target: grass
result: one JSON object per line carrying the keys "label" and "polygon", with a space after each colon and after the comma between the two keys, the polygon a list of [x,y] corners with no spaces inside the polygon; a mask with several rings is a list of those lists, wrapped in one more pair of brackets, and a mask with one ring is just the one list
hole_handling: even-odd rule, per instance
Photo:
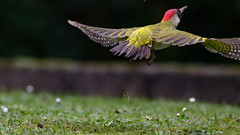
{"label": "grass", "polygon": [[[152,100],[141,98],[132,98],[125,94],[122,98],[105,97],[95,96],[85,96],[66,94],[33,93],[31,93],[16,91],[11,92],[1,91],[0,94],[0,106],[4,106],[8,108],[8,112],[0,111],[0,134],[236,134],[240,133],[240,126],[239,119],[240,107],[225,104],[205,103],[199,102],[198,100],[194,103],[190,103],[187,98],[185,101],[178,101],[159,99]],[[56,100],[57,96],[61,98],[61,102],[57,104]],[[181,111],[184,107],[188,108],[185,112]],[[179,117],[176,113],[180,113]]]}

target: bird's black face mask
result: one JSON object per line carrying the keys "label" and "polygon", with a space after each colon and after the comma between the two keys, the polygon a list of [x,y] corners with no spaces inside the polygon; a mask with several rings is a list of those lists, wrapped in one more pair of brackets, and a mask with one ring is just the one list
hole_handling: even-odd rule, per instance
{"label": "bird's black face mask", "polygon": [[182,15],[181,11],[179,10],[176,12],[179,18],[180,20],[182,16]]}

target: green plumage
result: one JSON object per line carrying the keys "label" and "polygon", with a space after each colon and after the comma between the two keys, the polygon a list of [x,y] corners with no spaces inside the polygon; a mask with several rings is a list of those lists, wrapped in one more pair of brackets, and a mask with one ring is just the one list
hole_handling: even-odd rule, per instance
{"label": "green plumage", "polygon": [[204,42],[202,43],[205,48],[211,52],[216,53],[218,53],[222,55],[223,56],[237,60],[240,60],[240,38],[229,38],[221,39],[217,39],[211,38],[213,39],[208,39]]}
{"label": "green plumage", "polygon": [[116,55],[120,56],[125,54],[125,57],[132,57],[132,60],[140,60],[144,58],[146,59],[153,58],[149,61],[151,62],[155,59],[154,50],[158,50],[166,48],[170,46],[177,46],[181,47],[182,46],[191,45],[199,43],[202,43],[205,48],[211,52],[220,54],[223,56],[237,60],[240,60],[240,38],[227,38],[223,39],[207,38],[199,36],[183,31],[177,30],[176,28],[179,22],[183,12],[187,8],[185,7],[178,9],[171,9],[166,12],[162,21],[159,23],[153,25],[149,25],[142,27],[125,28],[119,29],[114,29],[95,27],[81,24],[77,22],[72,21],[68,21],[70,24],[78,28],[84,32],[89,38],[96,42],[101,44],[106,47],[113,46],[113,47],[110,51]]}
{"label": "green plumage", "polygon": [[143,27],[138,28],[138,27],[123,29],[114,29],[102,28],[84,25],[73,21],[69,21],[70,24],[80,29],[94,41],[103,45],[104,46],[116,46],[109,51],[119,55],[125,54],[125,57],[133,57],[133,60],[145,58],[147,59],[150,58],[150,54],[151,54],[150,50],[158,50],[166,48],[172,45],[177,46],[182,46],[195,44],[202,43],[204,47],[208,50],[213,53],[218,53],[223,56],[237,60],[240,60],[240,38],[228,38],[224,39],[206,38],[189,33],[183,31],[177,30],[170,22],[159,23],[155,25],[150,25]]}

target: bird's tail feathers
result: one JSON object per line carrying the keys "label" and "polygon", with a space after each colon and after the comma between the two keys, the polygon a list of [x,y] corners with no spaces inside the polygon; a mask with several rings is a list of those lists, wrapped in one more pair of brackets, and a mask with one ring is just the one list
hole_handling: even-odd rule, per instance
{"label": "bird's tail feathers", "polygon": [[130,58],[128,57],[133,57],[133,60],[138,60],[136,59],[142,60],[143,58],[148,59],[149,59],[151,54],[151,50],[148,44],[146,45],[141,46],[137,48],[133,45],[129,45],[129,41],[121,41],[120,40],[119,45],[118,45],[114,47],[110,50],[115,55],[122,56],[120,55],[125,54],[125,57]]}

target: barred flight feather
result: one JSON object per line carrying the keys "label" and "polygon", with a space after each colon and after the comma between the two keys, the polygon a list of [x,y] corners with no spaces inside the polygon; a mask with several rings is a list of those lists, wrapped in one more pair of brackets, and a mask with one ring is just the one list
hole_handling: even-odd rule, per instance
{"label": "barred flight feather", "polygon": [[224,39],[209,39],[202,43],[205,48],[210,51],[214,53],[218,53],[223,56],[229,58],[235,59],[236,60],[240,60],[240,38],[226,38]]}
{"label": "barred flight feather", "polygon": [[98,34],[94,33],[90,31],[84,27],[81,27],[81,30],[91,39],[96,42],[101,44],[106,47],[110,46],[114,46],[118,44],[119,40],[119,39],[110,38],[108,37],[104,37]]}
{"label": "barred flight feather", "polygon": [[186,37],[185,39],[175,45],[182,46],[183,46],[187,44],[187,42],[192,38],[190,37]]}
{"label": "barred flight feather", "polygon": [[180,38],[182,36],[173,36],[175,37],[171,37],[171,38],[166,40],[161,43],[165,44],[169,44]]}
{"label": "barred flight feather", "polygon": [[180,42],[181,42],[187,38],[188,37],[181,37],[181,38],[172,42],[172,45],[176,45]]}
{"label": "barred flight feather", "polygon": [[[102,37],[117,38],[122,38],[130,36],[131,33],[137,29],[138,29],[137,27],[131,28],[116,29],[104,28],[90,26],[81,24],[76,22],[70,21],[69,22],[69,23],[76,27],[79,27],[77,28],[81,29],[81,27],[85,27],[84,28],[96,34],[98,34],[102,36]],[[76,24],[82,26],[80,27],[78,26],[76,26]]]}
{"label": "barred flight feather", "polygon": [[188,45],[195,44],[195,42],[197,38],[198,37],[192,37],[194,38],[190,40],[188,44]]}
{"label": "barred flight feather", "polygon": [[180,46],[190,45],[202,42],[204,42],[206,38],[203,38],[199,36],[195,35],[182,31],[174,29],[175,30],[165,31],[159,31],[153,35],[154,41],[157,42],[161,42],[163,44],[168,44]]}
{"label": "barred flight feather", "polygon": [[114,46],[118,44],[119,40],[120,39],[116,38],[105,37],[100,34],[96,33],[96,31],[97,31],[101,32],[105,30],[101,28],[100,28],[96,30],[93,30],[91,26],[84,25],[73,21],[69,21],[70,24],[78,28],[92,40],[95,42],[99,43],[106,47],[110,46]]}
{"label": "barred flight feather", "polygon": [[120,55],[125,54],[125,57],[130,58],[128,57],[133,57],[133,60],[138,60],[136,59],[142,60],[143,58],[148,59],[150,58],[151,50],[149,46],[147,45],[139,46],[141,47],[137,48],[133,45],[130,46],[128,41],[121,41],[120,40],[119,45],[116,46],[111,49],[110,52],[114,53],[114,55],[122,56]]}

